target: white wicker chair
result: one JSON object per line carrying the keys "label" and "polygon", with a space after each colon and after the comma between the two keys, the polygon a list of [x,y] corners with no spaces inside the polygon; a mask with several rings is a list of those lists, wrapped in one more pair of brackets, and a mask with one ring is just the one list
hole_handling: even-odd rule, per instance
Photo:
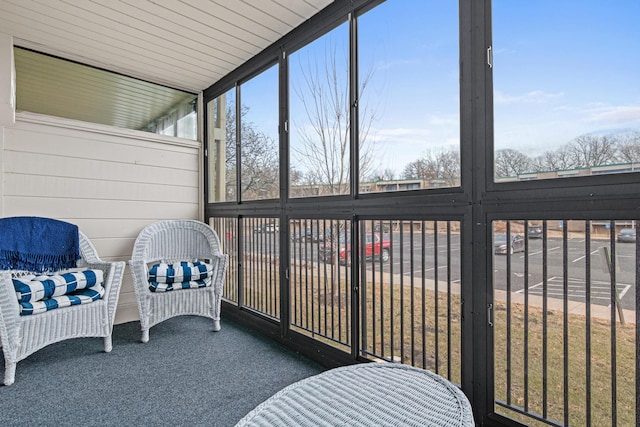
{"label": "white wicker chair", "polygon": [[[146,226],[139,234],[134,244],[132,258],[129,262],[139,309],[142,335],[142,342],[149,342],[149,328],[172,317],[183,315],[194,315],[212,318],[214,331],[220,330],[220,305],[223,283],[229,259],[228,255],[221,253],[219,238],[214,230],[203,222],[192,220],[164,220]],[[212,286],[195,289],[183,289],[166,292],[150,292],[148,279],[149,265],[158,262],[194,261],[195,260],[206,260],[213,265]]]}
{"label": "white wicker chair", "polygon": [[90,241],[83,233],[79,231],[79,240],[81,259],[77,261],[77,267],[95,269],[99,269],[103,271],[105,293],[102,299],[86,304],[60,308],[38,314],[24,316],[20,315],[19,304],[11,277],[16,277],[30,272],[11,270],[0,270],[0,338],[5,360],[5,368],[4,385],[10,385],[14,382],[17,363],[37,351],[51,344],[72,338],[103,337],[105,353],[112,351],[112,332],[118,298],[125,266],[125,262],[105,262],[99,258],[95,248]]}

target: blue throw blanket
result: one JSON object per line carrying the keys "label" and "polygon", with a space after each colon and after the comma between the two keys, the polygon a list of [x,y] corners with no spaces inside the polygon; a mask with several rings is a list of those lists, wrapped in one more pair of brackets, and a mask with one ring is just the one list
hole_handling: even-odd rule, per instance
{"label": "blue throw blanket", "polygon": [[53,219],[36,217],[10,217],[0,219],[0,269],[11,270],[24,270],[34,272],[56,271],[76,266],[76,261],[80,258],[78,229],[76,225]]}

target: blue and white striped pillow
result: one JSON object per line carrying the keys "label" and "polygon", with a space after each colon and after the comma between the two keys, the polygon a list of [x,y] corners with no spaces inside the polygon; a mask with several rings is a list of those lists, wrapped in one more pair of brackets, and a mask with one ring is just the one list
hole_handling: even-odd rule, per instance
{"label": "blue and white striped pillow", "polygon": [[192,263],[184,261],[177,263],[170,264],[164,263],[155,264],[149,271],[148,278],[149,283],[163,283],[168,284],[186,282],[195,282],[212,277],[212,265],[198,261]]}
{"label": "blue and white striped pillow", "polygon": [[90,288],[103,283],[103,271],[98,269],[89,269],[76,272],[72,272],[63,274],[44,275],[27,275],[13,279],[14,288],[19,302],[29,302],[40,301],[48,298],[66,295],[78,290]]}
{"label": "blue and white striped pillow", "polygon": [[150,282],[149,287],[150,291],[155,292],[166,292],[174,290],[185,289],[192,289],[206,287],[211,285],[211,278],[206,278],[208,279],[194,281],[190,281],[171,283],[166,283]]}
{"label": "blue and white striped pillow", "polygon": [[88,269],[80,271],[61,274],[39,275],[30,275],[14,278],[13,283],[17,298],[20,305],[20,315],[28,315],[41,313],[58,308],[89,303],[101,299],[104,294],[103,281],[103,270],[92,270]]}
{"label": "blue and white striped pillow", "polygon": [[27,302],[20,302],[20,315],[28,315],[37,314],[58,308],[84,304],[93,302],[102,298],[104,294],[104,289],[102,285],[97,285],[90,288],[80,290],[67,295],[58,296],[39,301]]}

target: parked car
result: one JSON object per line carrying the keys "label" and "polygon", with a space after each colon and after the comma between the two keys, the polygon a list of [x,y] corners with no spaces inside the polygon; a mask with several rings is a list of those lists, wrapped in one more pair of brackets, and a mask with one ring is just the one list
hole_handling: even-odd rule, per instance
{"label": "parked car", "polygon": [[617,241],[623,243],[632,243],[636,242],[636,230],[633,228],[622,228],[617,235]]}
{"label": "parked car", "polygon": [[541,226],[529,226],[528,229],[528,237],[531,239],[541,239],[543,236],[543,231]]}
{"label": "parked car", "polygon": [[494,250],[494,254],[512,254],[516,252],[520,252],[524,251],[524,237],[519,234],[510,234],[510,242],[507,242],[507,235],[503,233],[501,234],[495,234],[493,242]]}
{"label": "parked car", "polygon": [[253,232],[257,234],[260,233],[275,233],[279,232],[279,227],[277,224],[273,223],[266,223],[260,225],[255,228],[254,228]]}
{"label": "parked car", "polygon": [[382,233],[386,234],[390,233],[390,227],[388,223],[379,223],[375,225],[374,230],[374,231],[378,233],[382,232]]}
{"label": "parked car", "polygon": [[[315,242],[321,242],[325,240],[325,235],[313,228],[304,228],[293,234],[291,238],[294,241],[299,242],[308,242],[306,241]],[[329,230],[327,230],[325,234],[330,235]]]}
{"label": "parked car", "polygon": [[[386,236],[382,236],[378,233],[366,233],[362,238],[364,245],[364,255],[366,259],[380,259],[385,263],[389,261],[391,256],[391,242]],[[351,249],[349,235],[341,234],[338,241],[338,262],[341,264],[347,264],[350,260]],[[330,239],[319,252],[319,258],[325,262],[331,262],[334,258],[333,242]]]}

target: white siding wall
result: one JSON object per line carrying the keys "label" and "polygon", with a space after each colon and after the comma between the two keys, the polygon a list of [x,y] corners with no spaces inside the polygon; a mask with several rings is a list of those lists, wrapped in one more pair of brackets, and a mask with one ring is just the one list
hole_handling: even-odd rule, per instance
{"label": "white siding wall", "polygon": [[[51,217],[76,224],[91,240],[104,260],[129,260],[136,234],[148,223],[162,219],[201,219],[200,143],[121,129],[27,113],[17,113],[15,126],[0,128],[4,134],[0,141],[0,168],[2,187],[0,191],[0,215],[5,217],[22,215]],[[130,273],[127,266],[115,322],[120,323],[139,319]]]}

